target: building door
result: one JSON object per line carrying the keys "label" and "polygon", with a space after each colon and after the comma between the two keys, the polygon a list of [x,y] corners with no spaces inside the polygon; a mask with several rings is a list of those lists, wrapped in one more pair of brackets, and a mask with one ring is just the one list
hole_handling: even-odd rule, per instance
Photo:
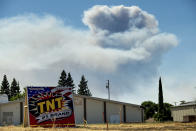
{"label": "building door", "polygon": [[13,112],[3,112],[3,119],[2,124],[5,125],[12,125],[13,123]]}

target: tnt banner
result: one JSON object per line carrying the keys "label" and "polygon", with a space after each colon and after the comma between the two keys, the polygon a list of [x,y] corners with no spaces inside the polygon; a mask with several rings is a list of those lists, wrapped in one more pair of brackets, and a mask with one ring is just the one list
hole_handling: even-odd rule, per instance
{"label": "tnt banner", "polygon": [[43,126],[44,127],[49,127],[53,126],[60,127],[75,126],[74,112],[73,105],[73,99],[72,92],[71,88],[67,87],[27,87],[28,101],[29,119],[29,123],[31,127]]}

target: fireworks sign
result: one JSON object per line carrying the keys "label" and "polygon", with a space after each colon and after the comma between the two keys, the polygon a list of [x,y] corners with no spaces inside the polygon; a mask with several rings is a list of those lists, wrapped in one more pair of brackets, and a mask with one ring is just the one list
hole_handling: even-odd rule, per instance
{"label": "fireworks sign", "polygon": [[50,127],[55,125],[57,127],[61,127],[74,126],[75,124],[74,116],[73,101],[72,91],[71,88],[67,87],[27,87],[28,103],[29,119],[29,123],[31,127],[41,126],[46,127]]}

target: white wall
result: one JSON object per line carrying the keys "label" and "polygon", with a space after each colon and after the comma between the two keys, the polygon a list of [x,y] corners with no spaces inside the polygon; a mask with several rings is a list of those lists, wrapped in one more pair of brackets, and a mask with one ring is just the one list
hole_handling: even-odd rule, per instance
{"label": "white wall", "polygon": [[84,103],[83,98],[79,97],[76,97],[75,95],[74,100],[74,108],[75,122],[76,124],[80,124],[84,122],[83,121],[84,117],[83,118],[84,114]]}
{"label": "white wall", "polygon": [[0,105],[0,125],[2,125],[2,116],[1,113],[2,115],[1,106],[3,105]]}
{"label": "white wall", "polygon": [[100,101],[91,99],[87,99],[86,102],[86,107],[87,121],[89,124],[92,123],[103,123],[104,121],[103,114],[104,110],[103,105],[103,101]]}
{"label": "white wall", "polygon": [[106,102],[106,107],[107,119],[109,123],[120,123],[120,121],[123,121],[123,106],[120,104],[113,103],[109,102]]}
{"label": "white wall", "polygon": [[12,121],[14,125],[19,125],[20,123],[20,103],[18,102],[16,103],[10,103],[4,104],[0,106],[1,110],[0,112],[1,116],[0,123],[3,124],[4,123],[2,119],[3,119],[3,112],[13,112],[13,114]]}
{"label": "white wall", "polygon": [[0,103],[7,103],[8,101],[8,96],[5,94],[0,94]]}
{"label": "white wall", "polygon": [[172,111],[173,121],[183,122],[183,116],[192,115],[196,115],[196,106],[188,106],[184,107],[178,107],[172,108],[171,113]]}
{"label": "white wall", "polygon": [[137,107],[126,105],[126,122],[142,122],[141,109],[138,107]]}

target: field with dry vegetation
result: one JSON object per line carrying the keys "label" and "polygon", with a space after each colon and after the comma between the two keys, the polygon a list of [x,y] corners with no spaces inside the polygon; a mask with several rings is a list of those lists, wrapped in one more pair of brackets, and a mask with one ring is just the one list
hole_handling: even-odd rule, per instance
{"label": "field with dry vegetation", "polygon": [[[120,124],[109,124],[108,126],[108,130],[114,131],[123,130],[129,131],[134,130],[191,130],[196,131],[196,122],[192,123],[181,123],[169,122],[167,123],[138,123]],[[85,127],[82,125],[78,125],[74,128],[37,128],[32,128],[28,127],[24,128],[20,126],[8,126],[0,127],[0,131],[92,131],[97,130],[95,131],[107,130],[107,125],[105,124],[89,124]]]}

